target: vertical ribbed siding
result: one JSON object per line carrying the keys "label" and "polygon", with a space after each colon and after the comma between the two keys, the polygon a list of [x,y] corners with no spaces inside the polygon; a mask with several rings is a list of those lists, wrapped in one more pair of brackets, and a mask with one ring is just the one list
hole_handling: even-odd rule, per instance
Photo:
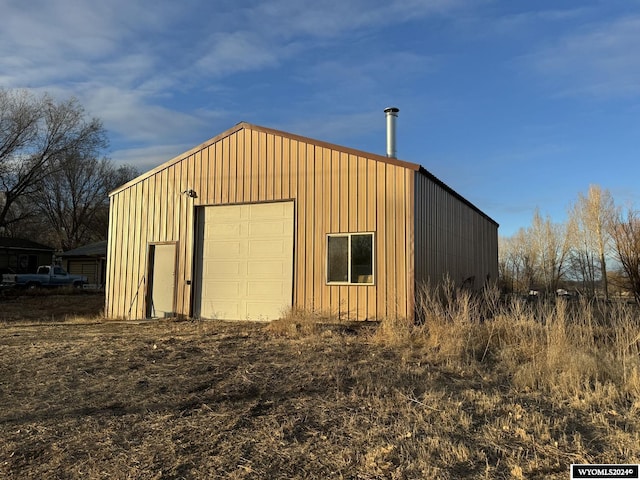
{"label": "vertical ribbed siding", "polygon": [[[413,301],[413,232],[414,170],[404,165],[341,150],[337,147],[253,126],[243,126],[232,130],[156,169],[146,176],[112,194],[111,201],[106,314],[110,317],[141,318],[145,316],[149,245],[156,243],[176,243],[176,314],[191,315],[195,212],[195,206],[247,203],[284,200],[295,200],[295,232],[293,305],[304,309],[328,312],[352,319],[378,319],[388,316],[411,316]],[[375,232],[375,285],[326,285],[326,234],[348,232]],[[182,192],[191,189],[196,190],[197,198],[191,198]]]}
{"label": "vertical ribbed siding", "polygon": [[417,285],[428,282],[432,285],[439,283],[446,275],[459,286],[466,282],[472,288],[478,289],[484,285],[488,275],[492,280],[497,280],[497,225],[479,212],[424,175],[416,174],[415,219],[415,276]]}

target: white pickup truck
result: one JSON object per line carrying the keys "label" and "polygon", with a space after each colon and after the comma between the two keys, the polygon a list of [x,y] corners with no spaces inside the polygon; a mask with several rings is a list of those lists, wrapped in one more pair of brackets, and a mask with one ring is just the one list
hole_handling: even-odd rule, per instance
{"label": "white pickup truck", "polygon": [[2,277],[2,283],[6,286],[14,286],[30,288],[47,287],[53,287],[72,286],[80,289],[88,281],[86,276],[68,274],[62,267],[54,265],[47,266],[39,266],[36,274],[4,274]]}

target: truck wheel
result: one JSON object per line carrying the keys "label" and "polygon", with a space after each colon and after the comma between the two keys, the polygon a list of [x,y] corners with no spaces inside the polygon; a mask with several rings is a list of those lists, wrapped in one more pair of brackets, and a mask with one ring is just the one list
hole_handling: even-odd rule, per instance
{"label": "truck wheel", "polygon": [[39,286],[39,284],[35,282],[30,282],[26,284],[26,288],[29,290],[34,290],[38,288]]}
{"label": "truck wheel", "polygon": [[82,282],[74,282],[73,285],[74,288],[77,289],[82,289],[83,287],[83,286]]}

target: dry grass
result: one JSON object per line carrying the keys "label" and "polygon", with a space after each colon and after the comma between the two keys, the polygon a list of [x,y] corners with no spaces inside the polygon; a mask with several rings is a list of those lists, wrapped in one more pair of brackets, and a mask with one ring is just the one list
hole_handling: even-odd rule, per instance
{"label": "dry grass", "polygon": [[54,290],[41,289],[31,290],[11,289],[3,291],[0,297],[0,326],[5,323],[10,324],[17,322],[23,323],[27,322],[34,323],[69,322],[93,322],[102,320],[105,300],[104,295],[93,291],[81,291],[71,288],[61,288]]}
{"label": "dry grass", "polygon": [[[399,321],[384,321],[377,327],[351,325],[318,315],[294,312],[285,320],[269,324],[184,321],[169,321],[135,324],[100,321],[55,324],[5,317],[0,342],[0,476],[7,478],[112,478],[172,479],[189,478],[276,479],[283,478],[414,479],[568,478],[569,463],[640,463],[640,393],[638,375],[638,326],[636,312],[615,308],[603,316],[590,305],[501,305],[495,297],[483,302],[453,291],[444,301],[425,294],[422,304],[426,322],[419,326]],[[57,319],[70,318],[91,297],[67,296],[67,313],[57,312]],[[31,311],[34,298],[22,298],[24,311]]]}

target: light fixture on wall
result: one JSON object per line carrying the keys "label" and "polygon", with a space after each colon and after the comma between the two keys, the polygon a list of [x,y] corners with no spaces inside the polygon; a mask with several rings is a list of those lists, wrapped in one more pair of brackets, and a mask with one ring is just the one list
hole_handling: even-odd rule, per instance
{"label": "light fixture on wall", "polygon": [[182,193],[187,195],[188,197],[192,198],[196,198],[198,197],[196,192],[192,189],[189,189],[182,192]]}

